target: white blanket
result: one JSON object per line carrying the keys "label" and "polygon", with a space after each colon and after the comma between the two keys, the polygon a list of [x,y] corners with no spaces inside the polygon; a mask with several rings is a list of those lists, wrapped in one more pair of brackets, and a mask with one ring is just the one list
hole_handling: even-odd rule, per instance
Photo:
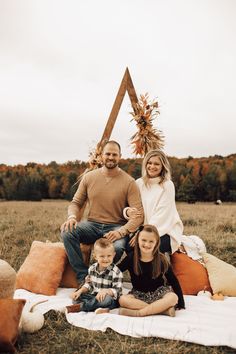
{"label": "white blanket", "polygon": [[[66,318],[69,323],[75,326],[85,328],[91,330],[98,330],[105,331],[110,328],[121,334],[136,337],[160,337],[168,339],[185,341],[210,346],[228,346],[236,349],[236,297],[227,297],[222,301],[214,301],[208,298],[201,296],[184,296],[186,305],[186,310],[176,311],[176,317],[172,318],[167,316],[158,315],[141,318],[135,318],[123,316],[119,316],[117,310],[113,310],[111,314],[104,314],[96,315],[93,313],[87,313],[83,312],[66,314]],[[29,304],[34,304],[43,300],[49,300],[39,304],[34,308],[44,314],[52,309],[58,311],[65,312],[65,306],[73,304],[68,295],[74,290],[58,288],[56,296],[47,296],[35,294],[22,289],[15,290],[15,298],[25,298]]]}

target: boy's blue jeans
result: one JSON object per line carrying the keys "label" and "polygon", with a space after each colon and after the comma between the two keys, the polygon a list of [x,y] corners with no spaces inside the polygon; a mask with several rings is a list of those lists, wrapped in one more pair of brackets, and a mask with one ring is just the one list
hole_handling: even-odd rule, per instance
{"label": "boy's blue jeans", "polygon": [[[104,224],[91,221],[83,221],[78,223],[76,227],[71,231],[65,232],[67,231],[62,232],[61,236],[64,244],[69,261],[76,274],[78,281],[82,282],[88,273],[88,267],[84,263],[80,247],[80,243],[88,244],[92,244],[98,239],[108,232],[118,229],[122,225],[116,224]],[[129,240],[129,235],[115,241],[114,244],[116,255],[114,259],[114,263],[118,262],[126,249],[130,247],[128,246]]]}
{"label": "boy's blue jeans", "polygon": [[81,311],[89,312],[94,311],[99,308],[109,308],[110,310],[118,307],[118,301],[113,298],[112,296],[106,295],[105,299],[103,301],[99,302],[96,298],[96,294],[85,293],[80,296],[79,299],[73,301],[74,304],[78,303],[82,303],[81,307]]}

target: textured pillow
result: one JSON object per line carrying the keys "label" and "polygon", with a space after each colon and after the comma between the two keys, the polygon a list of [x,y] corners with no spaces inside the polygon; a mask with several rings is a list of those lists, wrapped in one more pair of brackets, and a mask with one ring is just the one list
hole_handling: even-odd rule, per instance
{"label": "textured pillow", "polygon": [[[69,262],[67,262],[62,278],[61,282],[60,283],[60,287],[73,288],[78,288],[79,284],[77,280],[76,275],[71,266]],[[93,245],[81,244],[80,243],[81,249],[81,250],[85,264],[88,266],[89,266],[90,257],[92,248],[93,248]],[[63,244],[62,245],[64,248]]]}
{"label": "textured pillow", "polygon": [[17,339],[18,335],[18,331],[19,323],[22,311],[25,304],[26,300],[20,299],[0,299],[0,352],[6,353],[7,352],[14,353],[15,351],[14,345]]}
{"label": "textured pillow", "polygon": [[209,278],[210,284],[212,288],[214,294],[219,292],[226,296],[236,296],[236,268],[233,266],[225,262],[210,254],[206,253],[203,256],[204,262],[205,262]]}
{"label": "textured pillow", "polygon": [[46,243],[37,241],[33,241],[29,254],[20,268],[17,274],[16,283],[16,288],[22,288],[30,291],[35,293],[47,295],[55,295],[61,280],[65,265],[67,257],[64,248],[59,247],[55,244],[51,243]]}
{"label": "textured pillow", "polygon": [[68,288],[78,288],[79,286],[79,284],[77,280],[76,275],[71,266],[69,262],[67,262],[64,272],[62,276],[62,278],[59,286],[61,287]]}
{"label": "textured pillow", "polygon": [[14,269],[5,261],[1,259],[0,260],[0,298],[13,298],[14,293],[15,289],[16,273]]}
{"label": "textured pillow", "polygon": [[175,274],[179,282],[182,289],[183,294],[188,295],[197,295],[198,292],[204,289],[211,291],[210,285],[206,268],[201,264],[197,261],[192,259],[185,254],[176,252],[171,255],[171,263]]}

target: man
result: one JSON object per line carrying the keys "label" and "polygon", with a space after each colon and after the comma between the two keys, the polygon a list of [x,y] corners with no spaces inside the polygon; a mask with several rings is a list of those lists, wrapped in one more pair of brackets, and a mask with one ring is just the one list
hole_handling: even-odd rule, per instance
{"label": "man", "polygon": [[[68,219],[61,227],[62,237],[70,263],[76,274],[78,281],[82,284],[88,272],[88,267],[84,264],[80,247],[80,243],[92,244],[101,237],[105,237],[114,243],[116,254],[114,261],[116,263],[121,257],[123,253],[129,245],[129,233],[133,232],[140,226],[143,221],[143,210],[139,191],[134,179],[125,172],[119,168],[118,164],[121,156],[121,152],[120,145],[115,141],[108,141],[105,145],[102,152],[102,157],[103,167],[89,172],[84,175],[68,209]],[[137,218],[128,221],[124,219],[123,210],[126,206],[135,207],[141,212]],[[79,221],[79,215],[86,202],[89,208],[87,221]]]}

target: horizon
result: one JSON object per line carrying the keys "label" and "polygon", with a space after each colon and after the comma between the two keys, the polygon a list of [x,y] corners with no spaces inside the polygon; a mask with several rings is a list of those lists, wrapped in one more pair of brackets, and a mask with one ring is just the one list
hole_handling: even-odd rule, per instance
{"label": "horizon", "polygon": [[[55,163],[59,165],[65,165],[69,163],[77,163],[75,162],[84,163],[89,163],[89,158],[87,161],[79,159],[74,159],[76,160],[69,160],[65,162],[59,162],[55,160],[51,160],[50,162],[45,162],[29,161],[23,164],[22,163],[10,164],[2,163],[0,160],[0,166],[3,165],[8,166],[6,167],[26,166],[29,164],[46,165],[48,165],[52,163]],[[181,160],[182,159],[190,159],[188,158],[195,159],[199,159],[218,158],[216,157],[224,158],[228,158],[228,157],[236,155],[236,152],[224,156],[224,155],[217,154],[206,156],[197,157],[189,155],[190,156],[180,157],[171,155],[167,155],[167,156],[169,159],[174,158]],[[135,156],[131,157],[127,157],[121,156],[121,160],[136,159],[143,159],[144,157]]]}

